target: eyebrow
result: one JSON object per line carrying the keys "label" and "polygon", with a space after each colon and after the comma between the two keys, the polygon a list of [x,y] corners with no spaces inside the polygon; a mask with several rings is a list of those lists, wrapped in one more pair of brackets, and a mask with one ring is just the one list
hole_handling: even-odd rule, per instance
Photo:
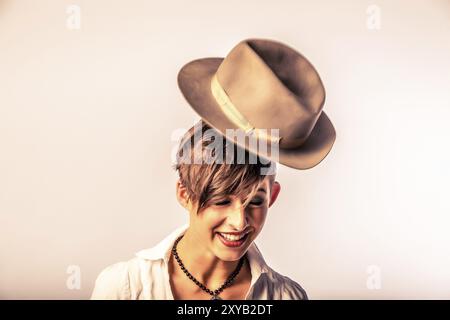
{"label": "eyebrow", "polygon": [[261,191],[265,193],[267,193],[265,189],[261,188],[260,188],[256,191]]}

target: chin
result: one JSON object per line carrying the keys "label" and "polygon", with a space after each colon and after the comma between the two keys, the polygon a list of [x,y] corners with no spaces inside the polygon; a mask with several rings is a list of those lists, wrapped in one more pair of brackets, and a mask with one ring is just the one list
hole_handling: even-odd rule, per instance
{"label": "chin", "polygon": [[217,257],[221,260],[230,262],[239,260],[239,259],[245,255],[249,248],[251,244],[251,241],[250,244],[246,244],[241,248],[228,248],[224,247],[221,243],[217,245],[216,243],[214,252],[216,256]]}
{"label": "chin", "polygon": [[228,254],[224,253],[220,253],[216,255],[219,259],[223,261],[230,262],[238,261],[246,252],[245,250],[244,252],[240,253],[230,253]]}

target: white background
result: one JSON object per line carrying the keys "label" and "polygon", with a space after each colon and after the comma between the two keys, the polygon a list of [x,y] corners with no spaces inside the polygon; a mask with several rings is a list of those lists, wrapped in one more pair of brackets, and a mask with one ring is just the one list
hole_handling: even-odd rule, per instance
{"label": "white background", "polygon": [[[175,199],[175,172],[171,170],[172,133],[181,128],[188,129],[197,119],[177,88],[176,75],[183,64],[195,58],[225,55],[240,40],[251,37],[276,39],[296,48],[314,64],[326,86],[327,98],[324,108],[337,129],[337,140],[328,157],[315,168],[301,172],[279,165],[280,196],[271,209],[263,232],[256,241],[270,266],[300,283],[312,299],[450,298],[449,168],[450,64],[450,2],[445,0],[375,1],[356,0],[336,1],[112,1],[0,0],[0,298],[89,299],[96,275],[107,265],[132,258],[135,251],[153,246],[175,228],[187,220],[187,214]],[[81,28],[73,30],[67,27],[69,16],[65,9],[73,3],[81,8]],[[80,266],[81,290],[69,290],[67,268],[72,265]],[[380,29],[369,29],[370,4],[380,8]],[[381,289],[370,289],[371,270],[379,270]]]}

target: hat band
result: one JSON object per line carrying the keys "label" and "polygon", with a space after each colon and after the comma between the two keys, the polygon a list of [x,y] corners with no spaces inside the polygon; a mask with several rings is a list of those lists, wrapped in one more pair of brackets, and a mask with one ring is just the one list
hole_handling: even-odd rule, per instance
{"label": "hat band", "polygon": [[227,118],[240,128],[247,134],[255,135],[256,136],[272,142],[273,143],[279,143],[281,137],[275,137],[267,134],[265,128],[264,130],[257,128],[250,123],[240,112],[232,102],[228,95],[218,81],[217,74],[214,74],[211,81],[211,91],[216,101]]}

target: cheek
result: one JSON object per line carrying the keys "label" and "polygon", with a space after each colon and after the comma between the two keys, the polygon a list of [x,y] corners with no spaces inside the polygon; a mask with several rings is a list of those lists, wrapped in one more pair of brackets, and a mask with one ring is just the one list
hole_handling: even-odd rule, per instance
{"label": "cheek", "polygon": [[223,224],[224,219],[223,214],[221,214],[217,211],[212,209],[208,209],[203,212],[203,213],[201,221],[199,221],[200,224],[202,229],[205,234],[205,236],[210,236],[211,234],[212,233],[216,231],[218,227]]}
{"label": "cheek", "polygon": [[257,228],[260,229],[264,225],[266,218],[267,214],[267,210],[268,209],[265,208],[261,209],[253,211],[251,215],[252,219],[252,223],[256,229]]}

